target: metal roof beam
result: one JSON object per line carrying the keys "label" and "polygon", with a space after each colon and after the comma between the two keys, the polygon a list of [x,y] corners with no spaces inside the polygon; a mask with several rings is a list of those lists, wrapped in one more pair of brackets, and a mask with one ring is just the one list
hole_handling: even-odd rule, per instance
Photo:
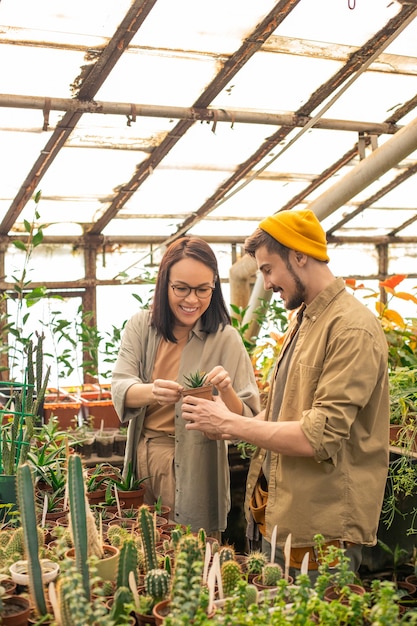
{"label": "metal roof beam", "polygon": [[[156,105],[95,101],[83,101],[79,99],[61,98],[50,98],[13,94],[0,94],[0,107],[44,110],[47,105],[51,110],[81,113],[122,115],[126,117],[132,115],[132,110],[137,117],[152,117],[172,119],[184,119],[193,121],[224,122],[232,125],[236,123],[299,127],[305,126],[310,120],[310,116],[301,116],[293,112],[285,112],[275,113],[259,111],[236,109],[221,109]],[[394,134],[400,127],[394,124],[322,118],[315,123],[314,128],[358,132],[364,132],[374,134]]]}

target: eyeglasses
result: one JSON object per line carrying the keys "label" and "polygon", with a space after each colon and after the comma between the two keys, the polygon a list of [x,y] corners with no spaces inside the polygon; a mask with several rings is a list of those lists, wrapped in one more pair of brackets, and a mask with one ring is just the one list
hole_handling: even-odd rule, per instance
{"label": "eyeglasses", "polygon": [[187,285],[176,285],[170,283],[171,288],[172,288],[175,295],[180,298],[184,298],[188,296],[193,290],[199,299],[205,299],[209,298],[212,294],[215,288],[209,286],[195,287],[191,287]]}

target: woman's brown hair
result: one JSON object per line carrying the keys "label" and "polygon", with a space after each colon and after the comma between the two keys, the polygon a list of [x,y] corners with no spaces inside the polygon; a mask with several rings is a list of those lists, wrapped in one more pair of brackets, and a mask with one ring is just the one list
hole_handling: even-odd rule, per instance
{"label": "woman's brown hair", "polygon": [[216,256],[211,248],[204,240],[197,237],[186,236],[177,240],[170,245],[164,254],[159,267],[152,307],[151,323],[166,340],[176,343],[173,330],[175,320],[169,304],[168,297],[169,276],[171,267],[176,263],[185,258],[190,258],[201,262],[213,271],[215,285],[209,306],[202,316],[202,329],[208,333],[216,332],[220,326],[224,326],[231,323],[230,317],[222,293]]}

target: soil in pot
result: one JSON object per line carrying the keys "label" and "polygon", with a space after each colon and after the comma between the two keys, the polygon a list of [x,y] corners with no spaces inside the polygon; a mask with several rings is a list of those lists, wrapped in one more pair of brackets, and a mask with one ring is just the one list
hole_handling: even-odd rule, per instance
{"label": "soil in pot", "polygon": [[108,458],[112,457],[113,453],[114,439],[114,431],[107,431],[97,431],[95,437],[95,445],[97,456],[103,458]]}
{"label": "soil in pot", "polygon": [[27,626],[31,608],[29,600],[21,596],[13,595],[2,599],[2,608],[0,613],[1,623],[4,626]]}
{"label": "soil in pot", "polygon": [[126,446],[127,436],[126,434],[118,433],[116,433],[114,438],[113,453],[116,455],[124,457],[125,453]]}

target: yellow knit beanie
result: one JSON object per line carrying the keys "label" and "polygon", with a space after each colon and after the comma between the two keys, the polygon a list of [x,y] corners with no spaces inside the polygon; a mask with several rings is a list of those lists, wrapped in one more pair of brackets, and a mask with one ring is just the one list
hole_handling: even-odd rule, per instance
{"label": "yellow knit beanie", "polygon": [[325,233],[319,221],[315,215],[311,210],[306,209],[304,210],[284,210],[266,218],[260,222],[259,227],[270,235],[283,245],[294,250],[301,252],[318,260],[323,261],[330,261],[327,252],[327,245]]}

